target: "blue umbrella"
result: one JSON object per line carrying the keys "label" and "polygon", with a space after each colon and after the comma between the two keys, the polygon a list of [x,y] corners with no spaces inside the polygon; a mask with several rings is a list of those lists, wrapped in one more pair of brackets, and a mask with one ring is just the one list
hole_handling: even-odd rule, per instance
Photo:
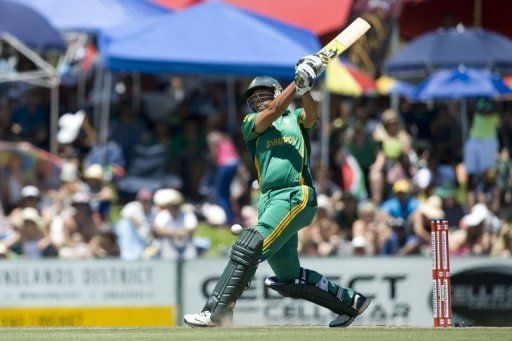
{"label": "blue umbrella", "polygon": [[52,27],[48,21],[36,11],[24,5],[10,1],[0,0],[0,34],[7,33],[15,37],[23,43],[31,48],[38,50],[55,49],[62,50],[66,50],[66,45],[58,31]]}
{"label": "blue umbrella", "polygon": [[444,30],[442,29],[422,35],[412,41],[391,57],[385,65],[387,73],[398,78],[422,78],[436,70],[455,68],[462,64],[468,67],[481,68],[487,68],[504,74],[512,72],[512,41],[504,36],[493,32],[480,29],[467,29],[460,27]]}
{"label": "blue umbrella", "polygon": [[478,98],[482,97],[495,98],[505,95],[512,95],[512,90],[503,82],[501,78],[486,70],[483,70],[461,67],[454,70],[446,70],[435,73],[418,85],[414,92],[412,97],[419,100],[446,99]]}
{"label": "blue umbrella", "polygon": [[136,24],[140,21],[159,16],[170,12],[169,10],[155,4],[148,0],[17,0],[27,5],[44,15],[54,26],[63,31],[81,31],[94,33],[122,25],[129,26]]}
{"label": "blue umbrella", "polygon": [[468,127],[466,98],[497,98],[512,94],[512,90],[505,85],[501,78],[493,74],[487,70],[467,69],[463,67],[457,68],[459,69],[439,71],[418,85],[412,96],[413,98],[421,101],[432,100],[461,100],[461,121],[463,142],[466,140]]}

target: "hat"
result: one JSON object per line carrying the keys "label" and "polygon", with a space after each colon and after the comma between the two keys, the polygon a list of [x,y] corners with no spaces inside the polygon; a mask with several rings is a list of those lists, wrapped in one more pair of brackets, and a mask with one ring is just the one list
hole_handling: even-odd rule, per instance
{"label": "hat", "polygon": [[99,164],[93,164],[86,169],[84,173],[84,177],[87,179],[94,179],[103,180],[104,178],[104,174],[103,167]]}
{"label": "hat", "polygon": [[182,195],[179,191],[172,189],[161,189],[156,191],[153,197],[153,200],[156,205],[161,206],[169,206],[178,205],[182,204],[184,200]]}
{"label": "hat", "polygon": [[419,209],[420,213],[424,215],[428,219],[441,219],[445,218],[445,214],[442,208],[442,201],[440,197],[436,195],[432,195],[424,202],[419,205]]}
{"label": "hat", "polygon": [[471,210],[470,214],[466,215],[462,219],[463,224],[467,227],[473,227],[478,225],[482,223],[489,215],[489,211],[485,204],[479,203],[475,204]]}
{"label": "hat", "polygon": [[76,165],[72,162],[65,162],[62,166],[61,170],[60,179],[61,181],[66,182],[70,182],[75,181],[78,177],[78,170]]}
{"label": "hat", "polygon": [[422,168],[418,170],[413,179],[414,182],[418,188],[422,189],[426,189],[430,184],[432,179],[432,175],[429,169],[425,168]]}
{"label": "hat", "polygon": [[358,215],[360,216],[364,214],[365,213],[376,213],[377,211],[377,207],[373,202],[369,201],[365,201],[365,202],[360,203],[358,207]]}
{"label": "hat", "polygon": [[351,244],[353,248],[366,248],[368,244],[366,239],[365,238],[361,236],[358,236],[353,238]]}
{"label": "hat", "polygon": [[85,117],[85,111],[81,110],[74,114],[67,113],[60,117],[58,122],[59,126],[59,130],[57,134],[57,141],[61,144],[68,144],[73,142],[78,136],[81,127]]}
{"label": "hat", "polygon": [[411,187],[409,181],[403,179],[396,182],[395,182],[392,188],[392,191],[395,193],[409,193]]}
{"label": "hat", "polygon": [[35,223],[39,226],[40,226],[41,222],[41,217],[36,209],[31,207],[27,207],[22,210],[21,214],[21,218],[23,222],[27,221],[31,221]]}
{"label": "hat", "polygon": [[322,208],[327,209],[331,207],[329,198],[327,195],[323,194],[319,194],[317,198],[317,204],[318,208]]}
{"label": "hat", "polygon": [[381,118],[382,122],[385,123],[397,122],[398,120],[398,116],[396,112],[392,109],[387,109],[382,113]]}
{"label": "hat", "polygon": [[147,188],[140,188],[136,195],[136,200],[147,201],[151,201],[153,197],[153,194],[151,190]]}
{"label": "hat", "polygon": [[30,185],[22,188],[21,192],[21,196],[22,198],[33,197],[39,198],[40,196],[40,192],[38,188],[34,186]]}
{"label": "hat", "polygon": [[450,184],[449,184],[438,187],[437,186],[434,190],[434,193],[438,196],[444,199],[445,198],[454,197],[455,195],[456,190],[454,186]]}

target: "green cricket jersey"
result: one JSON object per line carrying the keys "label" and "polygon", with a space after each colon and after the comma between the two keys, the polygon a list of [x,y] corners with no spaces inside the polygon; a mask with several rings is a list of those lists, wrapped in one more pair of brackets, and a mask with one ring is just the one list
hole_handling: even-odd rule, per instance
{"label": "green cricket jersey", "polygon": [[313,183],[310,170],[310,144],[309,135],[306,128],[302,126],[301,115],[302,109],[300,108],[292,112],[288,109],[269,126],[263,133],[259,134],[254,130],[255,119],[257,114],[253,113],[246,115],[243,121],[242,130],[245,141],[250,152],[258,174],[258,179],[262,194],[272,189],[278,189],[303,185],[313,187]]}

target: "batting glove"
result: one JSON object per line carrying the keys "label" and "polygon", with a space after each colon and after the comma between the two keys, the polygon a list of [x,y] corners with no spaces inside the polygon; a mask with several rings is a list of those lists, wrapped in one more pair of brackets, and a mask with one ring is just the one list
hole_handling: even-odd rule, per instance
{"label": "batting glove", "polygon": [[298,65],[305,64],[311,66],[315,71],[316,76],[318,76],[323,72],[324,72],[326,68],[326,64],[323,61],[319,54],[315,53],[315,54],[308,55],[302,58],[298,61],[296,65],[296,69],[300,66]]}
{"label": "batting glove", "polygon": [[315,71],[310,65],[304,63],[299,65],[298,65],[296,69],[294,82],[295,82],[298,94],[303,95],[307,92],[311,90],[314,85],[316,80],[316,76]]}

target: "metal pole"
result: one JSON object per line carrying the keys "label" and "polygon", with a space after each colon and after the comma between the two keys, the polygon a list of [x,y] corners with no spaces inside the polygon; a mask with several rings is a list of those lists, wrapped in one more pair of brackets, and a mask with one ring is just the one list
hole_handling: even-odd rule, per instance
{"label": "metal pole", "polygon": [[228,111],[228,128],[230,133],[233,133],[237,123],[236,120],[236,96],[235,81],[232,76],[228,76],[226,82],[227,99]]}
{"label": "metal pole", "polygon": [[104,84],[103,88],[101,118],[100,135],[100,139],[99,141],[103,152],[101,164],[105,166],[106,146],[108,141],[109,129],[110,103],[111,95],[112,73],[107,71],[104,75]]}
{"label": "metal pole", "polygon": [[54,78],[51,82],[51,108],[50,131],[50,152],[55,155],[58,153],[57,135],[58,131],[59,107],[59,83],[58,79]]}
{"label": "metal pole", "polygon": [[176,262],[176,305],[177,309],[176,314],[177,317],[176,322],[178,326],[183,326],[183,320],[182,318],[184,309],[183,302],[183,287],[184,267],[185,261],[180,253]]}
{"label": "metal pole", "polygon": [[466,141],[468,132],[468,123],[467,110],[467,106],[466,99],[462,97],[461,102],[461,119],[462,139],[462,143],[463,147]]}
{"label": "metal pole", "polygon": [[324,82],[323,91],[323,95],[321,111],[321,137],[320,135],[321,143],[321,166],[328,168],[329,166],[329,154],[330,116],[330,93],[325,83]]}

